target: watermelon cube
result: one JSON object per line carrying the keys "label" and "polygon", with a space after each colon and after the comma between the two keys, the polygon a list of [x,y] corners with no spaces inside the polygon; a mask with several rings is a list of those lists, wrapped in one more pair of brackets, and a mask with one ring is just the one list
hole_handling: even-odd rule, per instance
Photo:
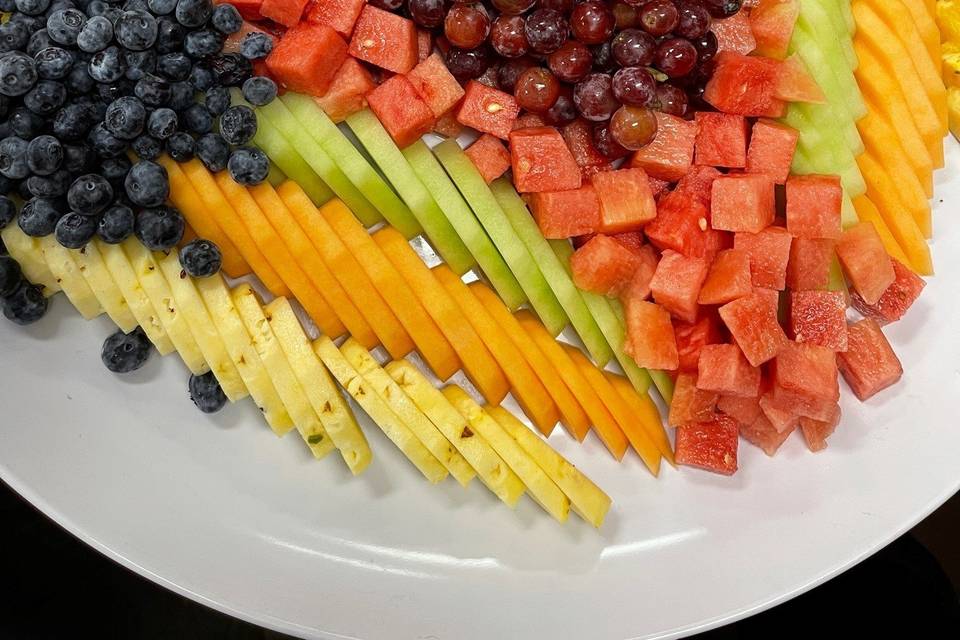
{"label": "watermelon cube", "polygon": [[260,9],[263,0],[229,0],[229,3],[224,0],[215,0],[214,4],[228,3],[232,5],[237,9],[241,16],[246,21],[258,21],[263,19]]}
{"label": "watermelon cube", "polygon": [[515,186],[519,192],[524,193],[578,189],[582,182],[581,174],[578,166],[560,134],[555,128],[547,126],[514,130],[509,135],[513,175]]}
{"label": "watermelon cube", "polygon": [[794,53],[780,63],[774,95],[778,98],[787,102],[803,102],[821,104],[826,102],[825,95],[817,82],[811,75],[805,63],[798,53]]}
{"label": "watermelon cube", "polygon": [[377,86],[371,74],[362,64],[352,57],[348,57],[335,74],[327,91],[321,96],[314,98],[317,103],[334,122],[341,122],[354,113],[362,110],[366,104],[365,96]]}
{"label": "watermelon cube", "polygon": [[327,24],[345,38],[350,38],[361,11],[365,5],[365,0],[316,0],[307,12],[305,19],[309,22]]}
{"label": "watermelon cube", "polygon": [[283,37],[266,58],[266,65],[272,77],[280,84],[289,90],[314,96],[321,96],[325,94],[337,72],[347,57],[347,46],[344,40],[328,25],[303,22],[286,31]]}
{"label": "watermelon cube", "polygon": [[776,357],[780,350],[788,341],[784,332],[778,321],[777,315],[778,311],[776,293],[769,290],[755,289],[750,295],[740,298],[720,307],[719,314],[736,342],[752,366],[756,367]]}
{"label": "watermelon cube", "polygon": [[599,198],[601,215],[600,232],[613,234],[637,230],[656,217],[657,207],[650,189],[649,181],[644,171],[638,168],[627,168],[614,171],[597,172],[590,178]]}
{"label": "watermelon cube", "polygon": [[788,341],[781,349],[774,361],[772,368],[772,375],[774,399],[780,406],[794,414],[824,420],[824,409],[828,414],[839,399],[837,359],[836,354],[828,348],[813,344]]}
{"label": "watermelon cube", "polygon": [[725,395],[747,398],[756,397],[760,394],[761,374],[760,369],[749,364],[737,344],[714,344],[704,346],[699,357],[697,385],[699,389]]}
{"label": "watermelon cube", "polygon": [[697,128],[697,123],[657,111],[656,115],[658,127],[655,137],[648,145],[634,153],[630,160],[630,166],[644,169],[649,176],[669,182],[676,182],[686,175],[693,163]]}
{"label": "watermelon cube", "polygon": [[642,258],[613,239],[603,234],[597,234],[588,242],[574,252],[570,259],[570,265],[574,282],[581,289],[602,295],[616,297],[630,283],[633,276],[642,263]]}
{"label": "watermelon cube", "polygon": [[718,318],[714,312],[700,313],[700,317],[694,323],[690,323],[674,320],[673,324],[677,346],[680,370],[696,372],[698,370],[700,354],[705,345],[718,344],[723,341],[723,336]]}
{"label": "watermelon cube", "polygon": [[709,263],[705,258],[687,257],[680,253],[668,250],[663,253],[650,284],[650,288],[655,301],[677,318],[683,321],[691,323],[695,321],[699,307],[697,301],[700,291],[709,269]]}
{"label": "watermelon cube", "polygon": [[785,281],[786,287],[794,291],[818,290],[826,289],[829,283],[831,265],[835,256],[835,241],[827,239],[793,238],[791,246]]}
{"label": "watermelon cube", "polygon": [[676,191],[684,193],[694,197],[709,208],[712,202],[712,187],[715,180],[724,175],[720,171],[713,167],[700,165],[693,165],[690,170],[676,185]]}
{"label": "watermelon cube", "polygon": [[260,8],[261,15],[287,27],[291,27],[299,23],[307,0],[262,0]]}
{"label": "watermelon cube", "polygon": [[676,378],[672,400],[670,404],[667,423],[671,426],[677,426],[690,423],[709,421],[714,417],[718,394],[699,389],[696,384],[696,375],[691,373],[680,373]]}
{"label": "watermelon cube", "polygon": [[631,231],[620,233],[612,234],[611,237],[625,247],[643,256],[647,254],[652,256],[654,268],[658,259],[653,247],[645,243],[645,239],[643,233],[639,231]]}
{"label": "watermelon cube", "polygon": [[716,55],[714,73],[704,89],[704,100],[722,112],[747,116],[779,118],[784,115],[786,103],[775,97],[774,93],[778,79],[779,61],[755,56],[748,56],[732,51],[724,51]]}
{"label": "watermelon cube", "polygon": [[628,282],[621,292],[621,300],[625,306],[628,300],[644,300],[650,297],[651,293],[650,284],[658,264],[659,258],[652,246],[644,244],[638,251],[626,245],[616,235],[613,239],[636,255],[639,261],[639,265],[634,271]]}
{"label": "watermelon cube", "polygon": [[843,351],[847,350],[846,295],[840,291],[792,291],[790,297],[789,334],[797,342],[809,343],[825,347],[833,351]]}
{"label": "watermelon cube", "polygon": [[694,467],[725,475],[731,475],[736,472],[739,434],[737,422],[727,416],[717,414],[712,421],[700,422],[679,426],[676,431],[675,460],[678,464]]}
{"label": "watermelon cube", "polygon": [[789,176],[795,151],[799,137],[799,132],[792,128],[770,120],[760,119],[755,122],[753,126],[746,158],[746,173],[766,175],[777,184],[785,184]]}
{"label": "watermelon cube", "polygon": [[464,90],[448,70],[439,53],[434,53],[418,64],[407,74],[407,78],[420,96],[428,105],[435,116],[439,117],[454,107],[464,95]]}
{"label": "watermelon cube", "polygon": [[668,312],[657,304],[630,298],[625,306],[627,338],[624,350],[640,367],[661,370],[676,370],[679,363],[675,336]]}
{"label": "watermelon cube", "polygon": [[838,239],[841,233],[841,211],[843,192],[839,177],[822,175],[790,176],[786,183],[786,222],[787,230],[796,237]]}
{"label": "watermelon cube", "polygon": [[798,0],[760,0],[755,8],[750,11],[749,16],[751,29],[756,41],[756,47],[755,52],[759,55],[770,57],[776,59],[782,59],[786,57],[796,22],[800,12],[800,5]]}
{"label": "watermelon cube", "polygon": [[763,413],[759,404],[760,398],[756,397],[745,398],[732,395],[720,395],[717,401],[716,408],[719,411],[735,419],[742,425],[753,425]]}
{"label": "watermelon cube", "polygon": [[743,250],[750,255],[751,265],[751,277],[754,286],[768,289],[781,290],[785,288],[787,266],[789,261],[791,245],[793,240],[791,235],[781,227],[769,227],[758,233],[736,233],[734,240],[734,248]]}
{"label": "watermelon cube", "polygon": [[730,17],[712,21],[710,29],[717,38],[717,52],[729,51],[744,55],[748,55],[755,50],[757,43],[751,27],[748,11],[740,11]]}
{"label": "watermelon cube", "polygon": [[416,27],[412,21],[367,3],[363,8],[356,22],[349,47],[350,55],[391,72],[401,74],[411,71],[417,63],[419,50]]}
{"label": "watermelon cube", "polygon": [[462,133],[464,128],[456,119],[452,111],[449,111],[439,117],[434,125],[433,132],[446,137],[456,138]]}
{"label": "watermelon cube", "polygon": [[837,355],[839,368],[844,378],[857,397],[863,401],[899,381],[903,372],[902,365],[882,331],[880,325],[873,319],[867,318],[848,326],[848,350]]}
{"label": "watermelon cube", "polygon": [[819,452],[827,447],[827,438],[834,432],[840,421],[841,417],[841,411],[839,405],[835,405],[831,414],[826,420],[817,420],[803,416],[799,420],[799,425],[809,450],[812,452]]}
{"label": "watermelon cube", "polygon": [[882,325],[900,320],[920,295],[925,285],[924,280],[897,260],[891,258],[895,276],[895,280],[884,292],[876,303],[871,305],[866,303],[858,293],[854,292],[851,296],[852,304],[864,317],[872,318]]}
{"label": "watermelon cube", "polygon": [[768,392],[761,395],[758,403],[763,415],[768,421],[775,431],[779,433],[789,433],[798,426],[799,422],[800,416],[788,408],[778,403],[772,392]]}
{"label": "watermelon cube", "polygon": [[481,175],[488,184],[502,175],[510,168],[510,153],[504,144],[497,138],[489,134],[483,134],[465,150],[465,154],[469,157]]}
{"label": "watermelon cube", "polygon": [[462,124],[482,132],[491,134],[505,140],[509,138],[519,111],[519,106],[514,97],[509,94],[472,79],[467,85],[465,95],[457,113],[457,120]]}
{"label": "watermelon cube", "polygon": [[749,424],[740,423],[739,432],[741,438],[763,450],[766,455],[772,457],[793,432],[794,428],[778,432],[764,414],[760,415],[755,421]]}
{"label": "watermelon cube", "polygon": [[580,168],[595,167],[604,168],[610,166],[610,160],[599,151],[594,143],[592,123],[582,118],[578,118],[563,127],[562,132],[563,137],[575,160]]}
{"label": "watermelon cube", "polygon": [[366,98],[370,107],[396,144],[401,149],[415,142],[432,129],[436,119],[431,109],[415,90],[413,86],[405,76],[398,74],[388,79],[368,94]]}
{"label": "watermelon cube", "polygon": [[697,129],[695,145],[695,164],[718,167],[741,168],[746,167],[747,141],[747,123],[745,118],[740,115],[700,111],[695,114]]}
{"label": "watermelon cube", "polygon": [[699,295],[698,302],[702,305],[723,304],[750,294],[752,290],[750,254],[741,249],[727,249],[719,252],[714,259]]}
{"label": "watermelon cube", "polygon": [[657,217],[646,225],[645,232],[651,243],[661,250],[673,250],[692,257],[712,258],[720,243],[717,237],[720,233],[710,228],[708,222],[709,210],[699,199],[684,192],[677,190],[663,196],[658,203]]}
{"label": "watermelon cube", "polygon": [[534,128],[548,126],[548,125],[541,115],[530,112],[523,112],[516,120],[514,124],[514,130],[528,128]]}
{"label": "watermelon cube", "polygon": [[867,304],[876,304],[890,285],[895,281],[896,277],[892,263],[872,222],[864,221],[844,231],[836,246],[836,252],[842,266],[854,290]]}
{"label": "watermelon cube", "polygon": [[538,192],[531,195],[528,203],[532,214],[545,238],[550,239],[562,239],[596,232],[600,219],[599,201],[593,187],[589,184],[577,189]]}
{"label": "watermelon cube", "polygon": [[712,183],[711,225],[714,229],[738,232],[758,233],[773,223],[776,211],[774,182],[767,176],[762,174],[723,175]]}

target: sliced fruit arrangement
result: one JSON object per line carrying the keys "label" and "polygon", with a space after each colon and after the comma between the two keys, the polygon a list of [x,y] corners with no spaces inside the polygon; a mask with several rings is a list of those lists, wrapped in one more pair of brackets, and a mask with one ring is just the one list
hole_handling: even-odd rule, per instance
{"label": "sliced fruit arrangement", "polygon": [[960,4],[952,0],[936,0],[936,16],[932,16],[927,12],[916,10],[914,15],[918,31],[930,56],[936,61],[938,54],[942,63],[942,77],[947,89],[947,95],[949,130],[960,140]]}

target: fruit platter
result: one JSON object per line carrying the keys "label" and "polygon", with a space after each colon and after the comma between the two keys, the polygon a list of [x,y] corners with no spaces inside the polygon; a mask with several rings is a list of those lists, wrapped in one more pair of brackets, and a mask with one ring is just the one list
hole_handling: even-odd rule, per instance
{"label": "fruit platter", "polygon": [[917,0],[0,0],[0,362],[3,366],[0,477],[65,528],[114,559],[185,596],[268,627],[306,637],[677,637],[749,614],[810,588],[882,547],[960,488],[960,470],[947,453],[960,447],[951,401],[960,390],[955,278],[960,276],[960,227],[954,218],[960,127],[960,1]]}

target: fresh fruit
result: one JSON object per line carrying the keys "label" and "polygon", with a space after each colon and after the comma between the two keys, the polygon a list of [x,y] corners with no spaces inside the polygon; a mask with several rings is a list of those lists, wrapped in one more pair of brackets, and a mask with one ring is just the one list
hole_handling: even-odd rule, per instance
{"label": "fresh fruit", "polygon": [[851,303],[863,316],[876,320],[880,325],[900,320],[920,295],[926,283],[922,279],[896,259],[891,259],[895,276],[895,280],[883,293],[875,304],[868,304],[858,293],[854,292],[851,297]]}
{"label": "fresh fruit", "polygon": [[266,64],[271,76],[287,89],[316,96],[322,96],[328,89],[338,69],[347,58],[347,44],[332,28],[324,24],[301,23],[286,31],[279,43],[266,58]]}
{"label": "fresh fruit", "polygon": [[708,421],[714,416],[720,394],[710,391],[701,390],[697,386],[697,375],[690,373],[680,373],[677,377],[674,395],[669,407],[668,424],[675,427],[686,423]]}
{"label": "fresh fruit", "polygon": [[25,234],[17,224],[8,224],[0,229],[0,238],[12,257],[18,262],[27,280],[41,287],[44,295],[48,297],[61,290],[60,284],[50,271],[39,248],[38,240]]}
{"label": "fresh fruit", "polygon": [[656,208],[648,177],[642,168],[625,168],[619,170],[595,173],[591,178],[591,184],[594,188],[600,205],[600,221],[596,231],[601,233],[616,234],[638,230],[656,216]]}
{"label": "fresh fruit", "polygon": [[723,113],[707,112],[697,112],[695,119],[697,130],[695,142],[695,162],[700,165],[706,165],[718,167],[741,168],[746,166],[747,144],[747,122],[743,116]]}
{"label": "fresh fruit", "polygon": [[768,175],[776,184],[785,184],[789,174],[798,138],[798,132],[790,127],[767,120],[761,119],[755,122],[752,128],[746,159],[746,165],[745,169],[747,173]]}
{"label": "fresh fruit", "polygon": [[710,265],[708,261],[702,258],[688,257],[674,251],[665,251],[661,257],[649,286],[655,301],[674,316],[690,324],[696,320],[698,309],[697,300],[702,286],[707,276]]}
{"label": "fresh fruit", "polygon": [[513,145],[511,133],[519,108],[515,99],[510,95],[476,81],[470,81],[467,85],[465,94],[456,115],[458,122],[482,132],[491,134],[505,140],[510,138]]}
{"label": "fresh fruit", "polygon": [[552,191],[580,188],[582,179],[579,168],[560,134],[553,127],[535,127],[515,130],[509,134],[514,185],[522,193]]}
{"label": "fresh fruit", "polygon": [[698,295],[697,303],[701,305],[723,304],[750,294],[753,288],[751,276],[751,263],[750,254],[742,249],[729,249],[718,252],[711,265]]}
{"label": "fresh fruit", "polygon": [[800,11],[800,3],[796,0],[761,0],[756,7],[751,10],[749,16],[751,31],[756,41],[754,52],[758,55],[779,59],[786,57],[796,21]]}
{"label": "fresh fruit", "polygon": [[350,55],[387,70],[400,74],[410,72],[418,62],[418,49],[416,27],[412,21],[370,5],[363,8],[355,25],[349,47]]}
{"label": "fresh fruit", "polygon": [[775,291],[755,289],[751,295],[735,300],[720,307],[719,312],[724,323],[752,366],[757,367],[777,356],[787,339],[777,319],[777,297]]}
{"label": "fresh fruit", "polygon": [[219,272],[222,264],[222,255],[218,247],[213,243],[206,240],[196,239],[187,243],[180,249],[179,256],[181,266],[186,274],[194,278],[209,277]]}
{"label": "fresh fruit", "polygon": [[130,332],[118,331],[112,334],[105,340],[101,350],[101,359],[106,368],[114,373],[129,373],[142,367],[149,357],[151,344],[141,330],[135,329]]}
{"label": "fresh fruit", "polygon": [[822,290],[826,288],[829,282],[829,272],[835,256],[835,241],[823,239],[794,238],[791,243],[789,260],[785,277],[785,283],[788,289],[795,291]]}
{"label": "fresh fruit", "polygon": [[138,321],[132,312],[124,296],[107,267],[95,243],[89,242],[82,250],[71,252],[78,269],[83,275],[100,304],[112,321],[125,333],[130,333],[138,325]]}
{"label": "fresh fruit", "polygon": [[658,205],[658,216],[645,227],[645,233],[652,244],[662,250],[670,249],[692,257],[711,257],[720,245],[719,232],[711,228],[708,222],[710,216],[709,211],[702,199],[679,189],[661,196]]}
{"label": "fresh fruit", "polygon": [[845,293],[838,291],[794,291],[790,293],[789,309],[789,334],[795,341],[815,344],[839,352],[846,351],[847,345],[846,312],[847,304]]}
{"label": "fresh fruit", "polygon": [[675,457],[678,464],[690,466],[725,475],[731,475],[737,471],[738,436],[739,432],[736,421],[726,416],[716,416],[712,421],[693,423],[676,427],[676,450]]}
{"label": "fresh fruit", "polygon": [[880,391],[896,383],[902,375],[903,370],[900,362],[876,321],[868,318],[852,324],[848,328],[848,351],[837,354],[837,360],[840,371],[850,387],[861,401],[865,401]]}
{"label": "fresh fruit", "polygon": [[786,183],[786,219],[787,229],[794,237],[836,239],[840,237],[840,227],[842,190],[839,178],[835,176],[806,175],[790,177]]}
{"label": "fresh fruit", "polygon": [[776,213],[775,204],[774,182],[764,174],[742,174],[740,175],[729,175],[718,178],[713,182],[711,194],[711,216],[710,223],[713,229],[738,232],[759,233],[772,224]]}
{"label": "fresh fruit", "polygon": [[658,305],[648,302],[631,300],[625,310],[628,339],[625,348],[626,353],[640,366],[650,369],[673,370],[678,368],[679,362],[675,336],[669,312]]}
{"label": "fresh fruit", "polygon": [[307,4],[307,0],[263,0],[260,5],[260,14],[263,16],[288,27],[293,27],[299,22],[304,9]]}
{"label": "fresh fruit", "polygon": [[581,187],[558,191],[537,191],[529,199],[530,210],[543,236],[548,239],[564,239],[596,233],[600,225],[600,202],[596,190],[591,183]]}
{"label": "fresh fruit", "polygon": [[319,0],[311,5],[306,13],[305,20],[309,22],[327,24],[345,38],[349,38],[352,33],[357,20],[366,3],[362,0]]}
{"label": "fresh fruit", "polygon": [[630,166],[642,168],[651,177],[673,183],[686,175],[693,163],[697,128],[695,123],[669,114],[657,112],[657,134],[651,143],[634,154],[630,160]]}
{"label": "fresh fruit", "polygon": [[734,239],[734,248],[744,251],[750,255],[751,277],[754,286],[771,290],[782,290],[785,285],[790,252],[794,240],[789,233],[781,227],[774,227],[770,226],[757,233],[736,233]]}
{"label": "fresh fruit", "polygon": [[722,51],[715,59],[715,70],[705,89],[704,98],[708,103],[725,113],[774,118],[782,116],[785,108],[785,103],[774,96],[779,67],[778,61],[754,56],[749,57],[733,51]]}
{"label": "fresh fruit", "polygon": [[844,270],[854,289],[867,304],[875,304],[896,278],[893,267],[872,223],[861,223],[843,233],[836,245],[836,251]]}
{"label": "fresh fruit", "polygon": [[362,110],[366,105],[365,95],[375,88],[376,84],[370,72],[359,62],[354,58],[348,57],[336,72],[326,92],[321,96],[313,98],[316,102],[333,122],[340,122],[353,113]]}
{"label": "fresh fruit", "polygon": [[73,258],[71,252],[58,243],[53,236],[46,236],[38,239],[38,245],[50,272],[55,277],[63,291],[71,303],[86,320],[92,319],[105,312]]}
{"label": "fresh fruit", "polygon": [[734,344],[714,344],[704,346],[700,353],[696,385],[698,389],[723,395],[744,398],[752,398],[760,395],[761,373],[759,368],[751,366],[738,346]]}
{"label": "fresh fruit", "polygon": [[575,251],[570,263],[574,282],[579,288],[606,296],[617,297],[630,282],[642,263],[642,258],[610,237],[598,234]]}
{"label": "fresh fruit", "polygon": [[674,320],[673,325],[679,360],[679,370],[688,372],[697,371],[700,353],[705,345],[724,342],[719,319],[715,313],[705,313],[694,323],[687,323]]}
{"label": "fresh fruit", "polygon": [[420,97],[428,105],[434,116],[438,118],[452,109],[464,96],[464,90],[448,70],[439,53],[433,53],[423,61],[418,63],[406,76],[416,92]]}
{"label": "fresh fruit", "polygon": [[226,404],[228,400],[217,380],[210,371],[201,375],[191,374],[188,380],[188,389],[191,401],[202,413],[211,414],[220,411]]}
{"label": "fresh fruit", "polygon": [[402,75],[394,75],[367,94],[366,99],[371,109],[388,132],[396,145],[402,149],[417,140],[432,129],[435,121],[434,113],[406,77]]}
{"label": "fresh fruit", "polygon": [[469,157],[481,175],[488,184],[503,175],[511,166],[510,154],[506,147],[494,136],[484,133],[465,150],[465,154]]}
{"label": "fresh fruit", "polygon": [[644,392],[637,391],[627,379],[609,372],[604,373],[617,392],[627,403],[632,413],[669,464],[675,465],[673,449],[657,405],[649,395]]}

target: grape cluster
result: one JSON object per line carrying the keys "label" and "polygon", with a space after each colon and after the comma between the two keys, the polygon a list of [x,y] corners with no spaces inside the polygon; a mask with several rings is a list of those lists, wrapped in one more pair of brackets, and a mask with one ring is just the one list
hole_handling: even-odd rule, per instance
{"label": "grape cluster", "polygon": [[740,11],[743,0],[490,0],[486,2],[437,0],[369,0],[380,8],[409,15],[420,27],[434,31],[450,72],[462,82],[478,78],[495,83],[500,89],[514,94],[522,109],[540,115],[546,123],[561,126],[580,116],[594,123],[594,139],[601,152],[613,159],[647,145],[657,131],[654,109],[682,117],[700,103],[703,89],[711,73],[718,42],[710,28],[712,20],[730,17]]}

